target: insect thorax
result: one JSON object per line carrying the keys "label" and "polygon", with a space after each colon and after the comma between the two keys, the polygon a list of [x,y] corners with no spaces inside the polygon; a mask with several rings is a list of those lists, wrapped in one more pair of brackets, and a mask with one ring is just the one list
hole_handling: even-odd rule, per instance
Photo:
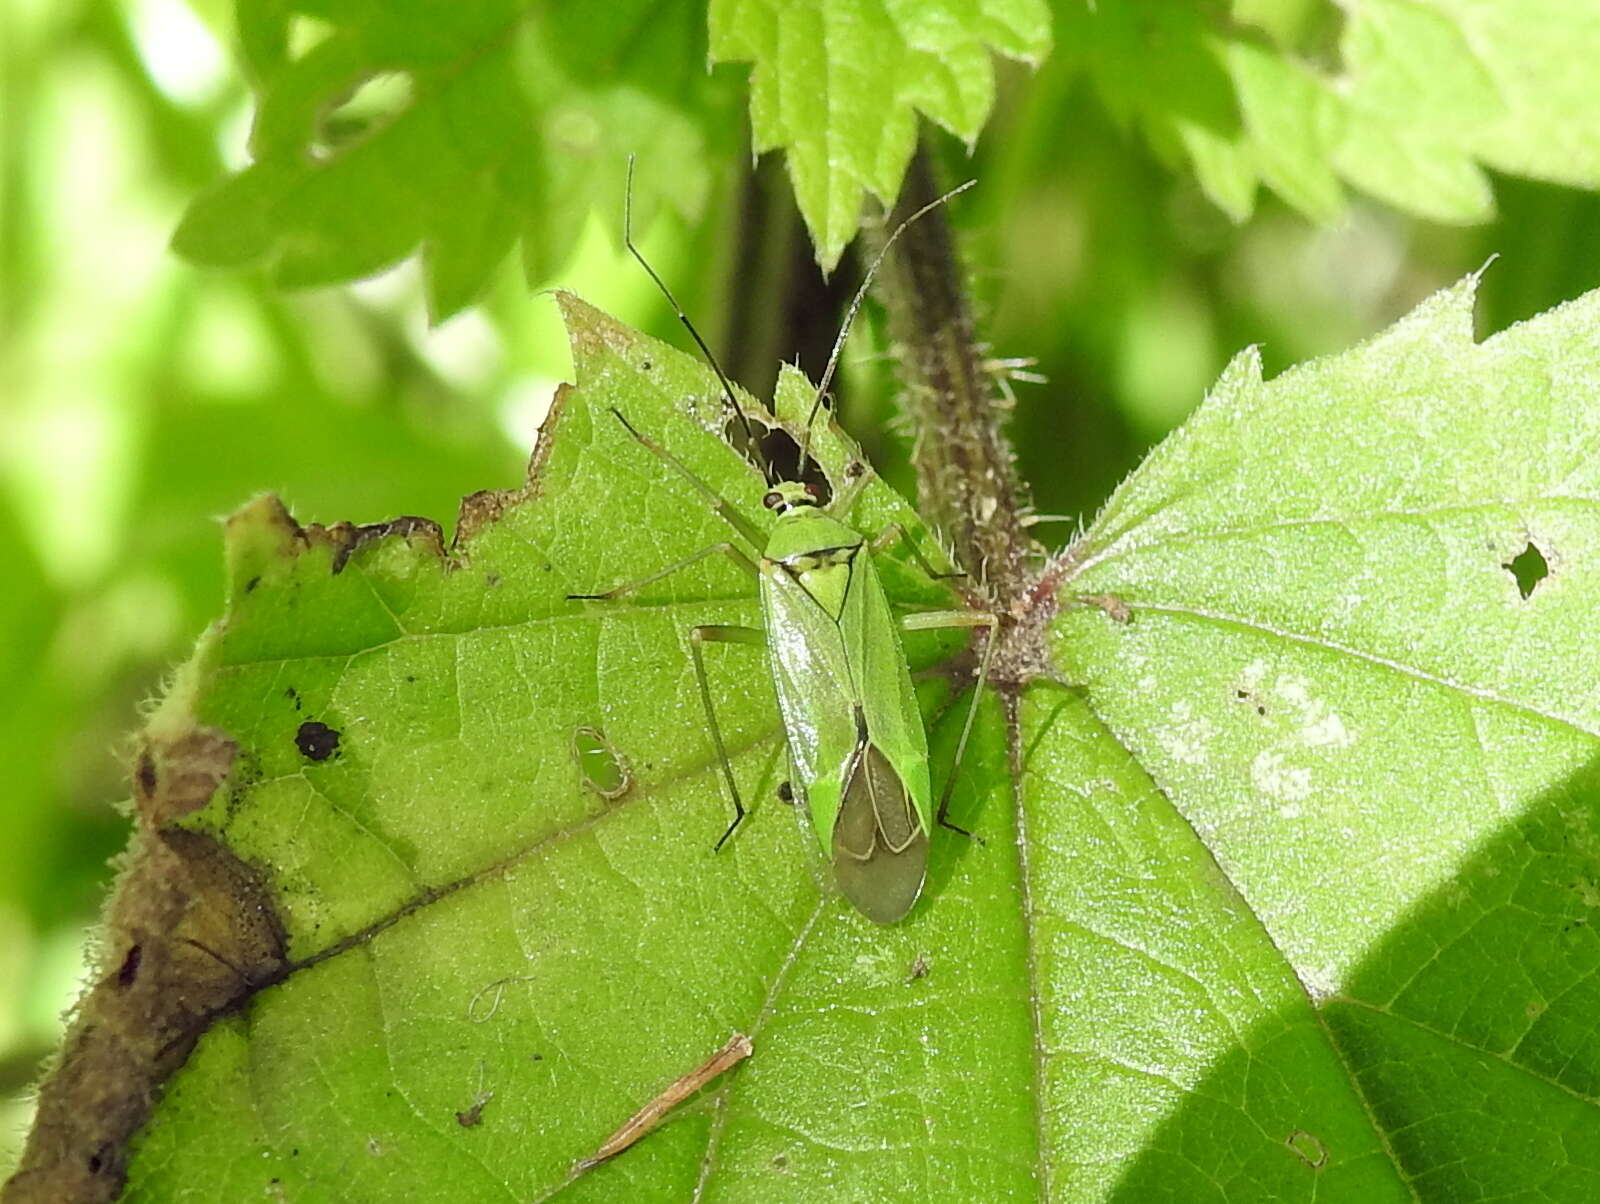
{"label": "insect thorax", "polygon": [[825,612],[836,621],[840,620],[851,577],[853,559],[860,550],[859,544],[851,547],[823,549],[816,552],[773,562],[777,570],[789,574]]}
{"label": "insect thorax", "polygon": [[780,517],[771,533],[763,555],[764,564],[789,574],[824,611],[837,620],[840,616],[851,578],[853,561],[862,548],[863,538],[859,533],[819,510],[803,508],[789,511]]}

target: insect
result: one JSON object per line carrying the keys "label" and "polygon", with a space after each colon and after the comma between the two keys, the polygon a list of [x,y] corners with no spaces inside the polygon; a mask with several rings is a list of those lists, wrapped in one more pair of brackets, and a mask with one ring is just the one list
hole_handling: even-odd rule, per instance
{"label": "insect", "polygon": [[[690,630],[689,645],[707,722],[735,816],[715,847],[720,849],[747,815],[729,762],[709,688],[703,653],[706,644],[764,645],[788,745],[792,797],[805,804],[841,891],[867,918],[884,925],[902,919],[922,892],[934,823],[971,836],[947,820],[947,808],[993,653],[996,615],[980,610],[940,610],[894,615],[874,564],[874,556],[903,539],[915,560],[931,578],[960,575],[935,573],[898,523],[870,538],[842,522],[870,477],[862,472],[824,507],[816,484],[778,478],[768,462],[763,505],[776,516],[770,532],[764,534],[677,458],[614,408],[610,411],[629,436],[691,483],[740,539],[717,543],[645,577],[600,593],[570,595],[574,599],[613,600],[716,554],[723,554],[759,584],[764,626],[704,625]],[[935,809],[926,736],[899,631],[980,627],[988,631],[981,665],[949,778]],[[813,428],[852,321],[885,254],[908,225],[971,183],[912,214],[885,242],[850,307],[819,384],[801,442],[797,476],[805,474]],[[711,366],[751,446],[758,446],[750,422],[720,366],[672,294],[631,241],[631,159],[624,221],[625,245],[661,290]]]}

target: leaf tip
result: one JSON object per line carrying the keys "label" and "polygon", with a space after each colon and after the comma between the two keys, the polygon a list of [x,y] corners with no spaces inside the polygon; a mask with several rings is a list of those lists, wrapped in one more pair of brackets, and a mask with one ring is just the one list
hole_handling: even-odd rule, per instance
{"label": "leaf tip", "polygon": [[297,545],[304,542],[304,531],[275,494],[265,493],[253,498],[226,520],[224,536],[228,610],[232,609],[241,597],[255,590],[273,563],[293,554]]}
{"label": "leaf tip", "polygon": [[553,293],[567,332],[575,369],[581,374],[581,365],[587,357],[600,348],[608,345],[618,346],[637,337],[610,316],[571,292],[557,289]]}
{"label": "leaf tip", "polygon": [[1251,391],[1262,384],[1264,379],[1263,363],[1259,344],[1251,344],[1238,351],[1229,361],[1207,396],[1228,396]]}
{"label": "leaf tip", "polygon": [[1476,297],[1480,279],[1493,261],[1493,256],[1477,270],[1426,298],[1394,326],[1385,338],[1395,335],[1413,339],[1420,333],[1434,340],[1461,346],[1473,345],[1476,341],[1475,326]]}

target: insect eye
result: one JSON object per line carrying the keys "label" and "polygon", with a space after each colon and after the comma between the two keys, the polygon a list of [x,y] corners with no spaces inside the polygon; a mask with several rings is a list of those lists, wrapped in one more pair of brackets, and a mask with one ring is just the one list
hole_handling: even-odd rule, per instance
{"label": "insect eye", "polygon": [[815,501],[819,501],[821,496],[819,488],[813,483],[807,483],[805,487],[807,494]]}
{"label": "insect eye", "polygon": [[782,496],[778,491],[774,490],[767,493],[762,499],[762,503],[765,508],[772,509],[778,508],[782,503]]}

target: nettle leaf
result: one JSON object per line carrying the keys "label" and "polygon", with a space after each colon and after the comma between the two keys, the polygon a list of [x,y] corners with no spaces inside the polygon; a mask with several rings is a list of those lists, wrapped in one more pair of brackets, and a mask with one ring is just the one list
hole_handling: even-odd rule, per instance
{"label": "nettle leaf", "polygon": [[[1251,911],[1246,942],[1218,934],[1215,949],[1184,934],[1190,917],[1155,915],[1146,855],[1088,773],[1066,773],[1072,805],[1048,787],[1023,805],[1025,822],[1058,828],[1071,858],[1094,861],[1101,881],[1065,894],[1080,930],[1063,942],[1081,964],[1098,941],[1100,970],[1058,1009],[1079,1032],[1060,1041],[1063,1084],[1049,1105],[1139,1118],[1123,1139],[1140,1153],[1128,1178],[1180,1198],[1209,1198],[1216,1184],[1249,1173],[1242,1149],[1320,1150],[1322,1180],[1353,1156],[1341,1188],[1318,1199],[1594,1198],[1600,1186],[1600,1046],[1592,1021],[1600,1002],[1600,658],[1591,637],[1600,609],[1600,292],[1474,344],[1471,280],[1437,296],[1368,345],[1262,380],[1255,352],[1240,354],[1200,410],[1119,489],[1075,554],[1068,589],[1116,596],[1130,620],[1119,625],[1097,610],[1063,614],[1053,634],[1063,672],[1084,684],[1086,704],[1154,782],[1150,813],[1184,825]],[[1176,1025],[1155,1045],[1100,1022],[1156,983]],[[1319,1100],[1355,1091],[1368,1119],[1334,1135],[1347,1117]],[[1270,990],[1242,974],[1252,949],[1281,976]],[[1255,1199],[1310,1198],[1304,1188],[1237,1193]],[[1197,1164],[1192,1152],[1201,1132],[1215,1162]]]}
{"label": "nettle leaf", "polygon": [[[336,1191],[343,1199],[532,1197],[554,1190],[635,1109],[739,1030],[751,1034],[758,1056],[735,1072],[742,1102],[690,1109],[641,1147],[582,1180],[603,1197],[686,1195],[703,1174],[725,1190],[770,1200],[769,1178],[801,1190],[847,1169],[874,1190],[934,1179],[918,1147],[928,1132],[922,1096],[949,1101],[942,1143],[973,1167],[961,1176],[1004,1196],[1032,1175],[1027,1158],[995,1164],[966,1144],[966,1093],[1007,1098],[1005,1130],[1028,1136],[1029,1020],[1009,987],[1026,965],[1020,924],[997,934],[986,917],[1012,890],[1013,857],[986,858],[959,871],[973,850],[941,841],[930,882],[950,899],[942,916],[884,931],[859,916],[833,891],[814,836],[775,792],[788,773],[771,684],[757,649],[712,649],[710,666],[729,749],[755,813],[721,854],[712,852],[731,815],[705,728],[686,640],[694,623],[760,621],[750,583],[718,556],[614,605],[569,600],[684,558],[730,534],[696,493],[631,440],[607,409],[616,405],[763,526],[763,479],[725,442],[718,384],[699,363],[566,298],[578,383],[558,397],[526,492],[471,498],[452,554],[441,556],[436,530],[303,530],[268,498],[229,522],[229,608],[163,711],[150,782],[176,777],[169,754],[191,730],[220,734],[237,747],[229,783],[182,825],[257,872],[281,933],[282,961],[250,955],[248,974],[273,981],[212,1027],[169,1088],[133,1154],[128,1199],[166,1199],[196,1181],[226,1199]],[[996,799],[962,804],[1007,829],[1000,727],[986,715],[972,753]],[[899,520],[936,561],[940,553],[913,511],[876,483],[851,513],[869,531]],[[882,564],[894,600],[923,608],[950,604],[950,594],[889,553]],[[961,639],[933,632],[907,639],[915,667],[947,658]],[[810,389],[791,374],[779,395],[791,417],[810,406]],[[849,449],[829,438],[817,449],[838,482]],[[848,1151],[892,1136],[901,1154],[860,1160]],[[934,755],[949,758],[959,717],[937,725]],[[140,980],[157,973],[153,941],[143,936]],[[887,1110],[835,1107],[844,1097],[890,1101]],[[116,934],[108,956],[121,967],[133,937]]]}
{"label": "nettle leaf", "polygon": [[608,3],[603,21],[581,6],[526,0],[477,0],[425,5],[239,0],[240,37],[258,95],[249,166],[193,202],[174,238],[175,249],[197,263],[228,267],[261,266],[280,287],[319,285],[368,276],[422,249],[431,311],[436,321],[470,304],[519,239],[529,278],[542,280],[574,244],[596,196],[621,198],[627,154],[642,153],[637,200],[643,214],[664,200],[689,216],[701,212],[710,184],[711,132],[731,124],[706,118],[732,98],[728,85],[707,75],[703,12],[693,3]]}
{"label": "nettle leaf", "polygon": [[832,270],[859,225],[864,194],[870,192],[886,205],[893,203],[916,144],[918,112],[971,144],[976,140],[995,100],[992,52],[1035,64],[1050,51],[1050,17],[1043,0],[984,0],[980,3],[837,0],[795,5],[782,0],[710,0],[710,49],[716,60],[752,62],[750,109],[756,151],[784,148],[798,206],[808,225],[823,269]]}
{"label": "nettle leaf", "polygon": [[[755,620],[749,583],[717,556],[613,606],[566,598],[640,576],[728,536],[694,491],[628,438],[606,409],[618,406],[759,523],[761,480],[726,441],[715,379],[699,364],[565,298],[578,382],[558,396],[525,491],[469,498],[451,551],[421,519],[373,529],[299,527],[270,499],[230,520],[228,609],[153,720],[135,776],[142,846],[111,907],[103,979],[82,1006],[63,1077],[99,1106],[47,1090],[40,1111],[70,1155],[116,1124],[133,1131],[127,1197],[339,1199],[784,1199],[1405,1201],[1517,1195],[1584,1201],[1599,1193],[1600,701],[1594,640],[1600,566],[1600,293],[1475,344],[1469,280],[1366,345],[1263,381],[1253,353],[1240,356],[1196,415],[1137,471],[1040,587],[1062,589],[1047,640],[1062,678],[1021,687],[1013,715],[987,700],[952,811],[986,843],[938,834],[926,895],[903,924],[874,927],[838,896],[803,818],[775,797],[786,767],[771,686],[753,649],[713,657],[712,688],[754,814],[721,854],[711,848],[729,818],[686,649],[691,624]],[[754,1054],[616,1160],[568,1178],[623,1120],[737,1033],[749,1034]],[[97,1066],[122,1067],[147,1052],[160,1102],[107,1109]],[[962,715],[936,675],[926,681],[936,767],[948,765]],[[897,606],[950,604],[901,554],[885,555],[885,579]],[[899,520],[936,553],[908,506],[875,483],[852,516],[865,531]],[[937,667],[962,641],[928,632],[907,642],[915,668]],[[798,418],[810,393],[793,373],[780,384],[780,412]],[[819,449],[834,481],[854,452],[836,436]]]}
{"label": "nettle leaf", "polygon": [[1587,66],[1600,52],[1600,15],[1591,6],[1544,0],[1484,4],[1452,0],[1382,0],[1334,9],[1318,0],[1235,0],[1230,20],[1186,0],[1062,5],[1057,13],[1060,54],[1089,73],[1112,111],[1141,127],[1160,150],[1189,158],[1207,195],[1237,219],[1248,217],[1261,183],[1315,220],[1335,221],[1344,210],[1346,183],[1418,216],[1445,222],[1479,222],[1492,215],[1493,197],[1484,167],[1589,188],[1600,186],[1600,142],[1593,137],[1591,115],[1600,101],[1600,85]]}

